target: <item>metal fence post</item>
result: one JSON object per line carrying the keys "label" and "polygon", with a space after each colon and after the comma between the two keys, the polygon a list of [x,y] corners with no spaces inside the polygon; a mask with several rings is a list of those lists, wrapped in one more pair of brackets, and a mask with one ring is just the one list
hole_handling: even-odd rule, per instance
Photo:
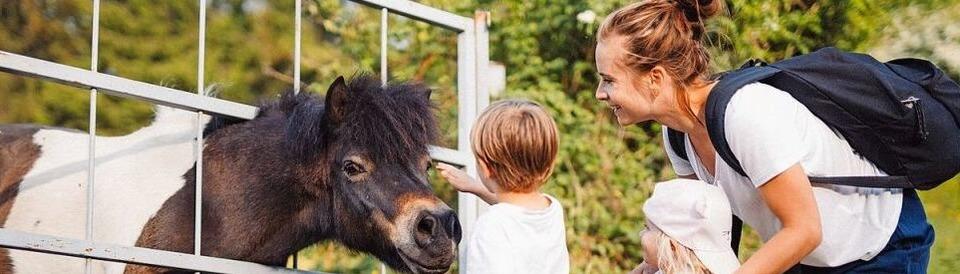
{"label": "metal fence post", "polygon": [[[386,87],[388,80],[388,35],[387,37],[388,29],[388,18],[389,12],[387,8],[381,8],[381,17],[380,40],[380,70],[382,86]],[[382,274],[386,273],[387,269],[385,264],[381,261],[380,268],[380,273]]]}
{"label": "metal fence post", "polygon": [[[202,222],[202,200],[203,178],[203,126],[203,110],[197,112],[196,125],[197,138],[196,143],[195,186],[194,250],[195,256],[201,256]],[[197,93],[201,96],[205,96],[204,87],[204,75],[206,20],[207,16],[206,12],[207,4],[207,0],[199,0],[200,9],[199,20],[199,34],[197,80]]]}
{"label": "metal fence post", "polygon": [[[294,68],[293,66],[294,81],[293,86],[294,94],[299,94],[301,87],[301,77],[300,72],[301,52],[302,8],[302,0],[295,0],[295,21],[294,26],[295,30],[294,51]],[[292,266],[294,269],[298,269],[299,257],[299,250],[292,253]]]}
{"label": "metal fence post", "polygon": [[[97,97],[98,93],[96,89],[90,89],[89,100],[89,105],[88,130],[89,134],[88,147],[88,170],[86,207],[85,240],[89,241],[93,241],[94,205],[95,193],[94,189],[95,181],[95,169],[96,161],[95,156],[97,113]],[[100,0],[93,0],[93,18],[91,36],[91,66],[90,70],[94,72],[98,71],[99,45],[99,30]],[[92,270],[92,259],[86,259],[84,264],[85,268],[84,273],[89,274]]]}
{"label": "metal fence post", "polygon": [[[302,8],[302,0],[295,0],[295,22],[294,59],[293,57],[294,63],[293,71],[294,81],[294,93],[297,94],[300,92],[301,86],[300,64],[301,62],[301,50]],[[294,263],[296,261],[296,257],[294,257]],[[296,268],[296,263],[294,265]]]}
{"label": "metal fence post", "polygon": [[[474,27],[471,23],[463,32],[458,34],[457,49],[458,65],[457,74],[458,106],[458,151],[463,152],[471,152],[470,139],[470,131],[477,115],[477,106],[475,101],[477,92],[476,88],[477,82],[476,65],[475,36]],[[463,235],[471,235],[473,228],[473,221],[477,216],[477,197],[468,193],[458,192],[458,211],[460,219],[468,221],[462,223]],[[467,173],[477,178],[477,164],[471,156],[465,166]],[[468,263],[466,256],[459,256],[460,273],[466,273],[466,267]],[[459,253],[464,255],[468,244],[462,242],[459,246]]]}

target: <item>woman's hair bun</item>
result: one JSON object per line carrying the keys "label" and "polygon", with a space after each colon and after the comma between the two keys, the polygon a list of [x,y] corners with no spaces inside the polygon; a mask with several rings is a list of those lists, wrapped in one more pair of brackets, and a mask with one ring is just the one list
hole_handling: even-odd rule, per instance
{"label": "woman's hair bun", "polygon": [[687,21],[700,23],[705,20],[718,13],[722,8],[723,0],[672,0],[677,7],[683,12],[687,20]]}

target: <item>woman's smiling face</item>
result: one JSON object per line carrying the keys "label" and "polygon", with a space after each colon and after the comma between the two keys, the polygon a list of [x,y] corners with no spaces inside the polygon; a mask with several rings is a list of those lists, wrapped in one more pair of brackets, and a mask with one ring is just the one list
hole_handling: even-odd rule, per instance
{"label": "woman's smiling face", "polygon": [[673,104],[672,97],[668,92],[664,92],[668,87],[661,85],[666,81],[661,81],[664,77],[653,77],[652,74],[658,73],[662,74],[662,68],[656,67],[652,70],[641,75],[624,65],[621,60],[626,56],[627,52],[623,47],[623,36],[617,36],[597,42],[596,51],[596,65],[601,81],[595,93],[596,99],[604,102],[613,110],[619,124],[625,126],[656,119],[656,116],[666,112]]}

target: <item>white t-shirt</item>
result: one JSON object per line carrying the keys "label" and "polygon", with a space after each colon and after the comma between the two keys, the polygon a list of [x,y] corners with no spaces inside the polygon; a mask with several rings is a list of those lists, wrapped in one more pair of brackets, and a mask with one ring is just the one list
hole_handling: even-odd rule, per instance
{"label": "white t-shirt", "polygon": [[[765,84],[756,83],[742,87],[731,99],[726,109],[725,120],[725,134],[729,147],[749,177],[740,176],[716,154],[715,177],[709,174],[696,155],[690,141],[686,139],[686,150],[689,161],[680,159],[665,140],[667,153],[676,173],[681,176],[694,174],[706,182],[720,186],[730,201],[733,213],[758,232],[765,242],[781,229],[781,223],[768,207],[760,195],[758,188],[793,165],[799,162],[808,176],[884,176],[885,174],[869,161],[856,154],[844,138],[834,131],[786,92]],[[859,188],[858,187],[814,184],[813,190],[818,206],[822,228],[822,243],[800,262],[805,265],[825,267],[837,266],[860,259],[870,260],[884,248],[897,225],[902,204],[902,189]],[[664,141],[667,135],[664,129]]]}
{"label": "white t-shirt", "polygon": [[550,273],[569,273],[569,256],[566,244],[563,209],[558,201],[550,195],[544,195],[552,202],[548,208],[534,211],[506,203],[499,203],[488,208],[487,212],[478,218],[467,247],[467,273],[473,274]]}

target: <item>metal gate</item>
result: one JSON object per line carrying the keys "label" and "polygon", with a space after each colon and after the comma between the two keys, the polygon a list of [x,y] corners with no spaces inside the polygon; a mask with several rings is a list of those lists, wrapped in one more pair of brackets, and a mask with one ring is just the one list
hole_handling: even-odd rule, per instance
{"label": "metal gate", "polygon": [[[51,81],[90,90],[90,99],[86,229],[85,239],[72,239],[16,231],[0,228],[0,247],[69,256],[87,258],[86,273],[91,271],[90,259],[174,268],[196,271],[223,273],[310,273],[299,270],[267,266],[254,263],[200,255],[200,242],[202,175],[203,124],[199,118],[205,113],[247,119],[253,119],[259,111],[256,107],[205,96],[201,91],[204,84],[204,61],[207,0],[200,0],[197,80],[198,95],[183,91],[97,72],[98,56],[100,0],[93,0],[93,9],[91,69],[86,70],[33,58],[0,51],[0,71]],[[98,92],[140,100],[198,113],[196,151],[197,171],[194,240],[194,254],[189,254],[137,247],[100,243],[93,240],[93,209],[95,174],[96,99]],[[468,173],[476,176],[477,170],[469,145],[469,131],[479,111],[489,103],[489,87],[485,86],[485,72],[489,64],[488,14],[478,11],[472,19],[407,0],[350,0],[381,11],[381,77],[385,84],[387,79],[387,16],[392,13],[457,32],[458,149],[431,146],[430,155],[436,160],[464,167]],[[469,235],[482,203],[473,195],[458,193],[459,213],[464,235]],[[295,14],[294,73],[295,92],[300,92],[301,0],[296,0]],[[460,256],[459,263],[462,273],[467,263],[464,256]],[[460,254],[464,254],[467,241],[459,245]]]}

